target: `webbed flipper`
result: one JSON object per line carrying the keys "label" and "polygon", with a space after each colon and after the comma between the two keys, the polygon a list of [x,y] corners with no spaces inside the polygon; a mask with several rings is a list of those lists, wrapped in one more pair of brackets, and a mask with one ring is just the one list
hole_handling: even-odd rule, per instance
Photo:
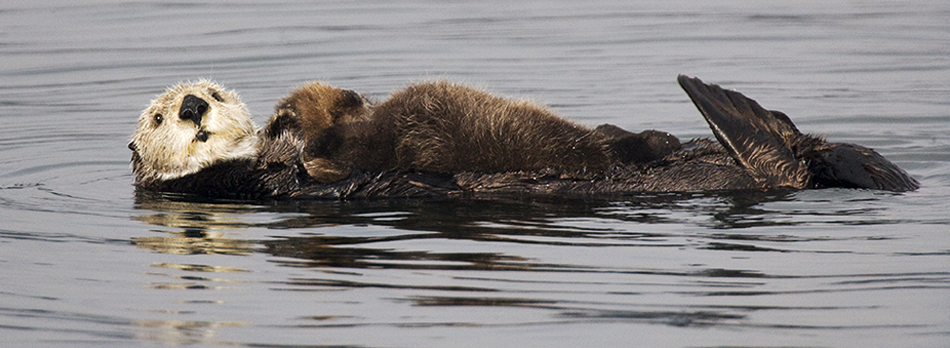
{"label": "webbed flipper", "polygon": [[799,188],[818,188],[827,187],[864,188],[895,191],[911,191],[919,188],[919,183],[904,171],[872,149],[852,144],[826,142],[821,138],[801,133],[785,113],[765,109],[756,102],[735,91],[727,90],[713,84],[705,84],[700,79],[679,75],[678,81],[705,118],[719,142],[740,165],[748,169],[760,180],[765,180],[772,185]]}
{"label": "webbed flipper", "polygon": [[739,164],[753,172],[754,176],[768,182],[773,186],[786,186],[796,188],[806,188],[809,184],[808,168],[797,159],[791,145],[802,135],[787,116],[780,112],[766,110],[753,100],[737,92],[723,89],[713,84],[706,84],[696,78],[679,75],[678,81],[705,118],[718,141]]}

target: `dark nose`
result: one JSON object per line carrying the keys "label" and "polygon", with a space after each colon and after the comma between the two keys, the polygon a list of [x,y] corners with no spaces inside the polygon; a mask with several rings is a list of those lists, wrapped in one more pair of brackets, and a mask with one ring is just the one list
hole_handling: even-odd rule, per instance
{"label": "dark nose", "polygon": [[190,94],[184,97],[179,113],[179,118],[183,120],[192,120],[195,124],[200,126],[202,117],[207,110],[209,104],[202,99]]}

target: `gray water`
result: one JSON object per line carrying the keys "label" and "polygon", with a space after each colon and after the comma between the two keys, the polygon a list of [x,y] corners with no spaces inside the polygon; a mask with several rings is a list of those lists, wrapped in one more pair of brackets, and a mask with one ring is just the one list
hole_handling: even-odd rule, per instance
{"label": "gray water", "polygon": [[[950,5],[945,1],[806,1],[798,2],[572,1],[553,2],[362,2],[180,3],[84,1],[0,3],[0,347],[74,346],[491,347],[950,347]],[[186,202],[134,194],[126,145],[139,113],[165,86],[208,77],[243,94],[258,124],[264,124],[278,99],[306,80],[320,79],[379,100],[409,82],[440,78],[469,83],[500,94],[532,98],[583,124],[613,123],[632,130],[663,129],[685,139],[710,135],[702,118],[674,82],[680,72],[741,91],[767,107],[787,112],[803,131],[873,147],[922,182],[922,189],[907,194],[835,189],[779,193],[652,195],[607,202],[494,201],[284,202],[270,204]]]}

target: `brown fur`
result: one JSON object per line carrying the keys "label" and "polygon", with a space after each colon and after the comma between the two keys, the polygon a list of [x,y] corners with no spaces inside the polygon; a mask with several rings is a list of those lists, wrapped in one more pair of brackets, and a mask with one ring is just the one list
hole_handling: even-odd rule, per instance
{"label": "brown fur", "polygon": [[398,132],[395,150],[399,168],[450,173],[466,171],[483,172],[499,172],[517,170],[532,170],[554,167],[566,170],[602,170],[617,161],[608,149],[603,135],[563,119],[542,106],[528,101],[500,98],[483,91],[443,81],[413,85],[395,94],[387,101],[374,110],[374,114],[392,118]]}
{"label": "brown fur", "polygon": [[[344,178],[353,170],[384,170],[395,169],[445,173],[474,172],[488,173],[551,168],[567,171],[601,171],[622,161],[611,147],[619,138],[575,124],[558,116],[543,106],[528,101],[501,98],[471,87],[441,81],[415,84],[395,93],[386,101],[373,108],[369,121],[346,123],[321,129],[319,134],[310,137],[305,153],[305,164],[311,176],[322,182],[331,182]],[[675,148],[657,150],[665,155],[679,148],[679,142],[675,140]],[[311,100],[320,100],[319,96],[295,99],[312,104]],[[313,108],[313,105],[296,105],[298,109]],[[297,91],[294,95],[312,93],[316,91]],[[661,141],[674,137],[665,134]]]}
{"label": "brown fur", "polygon": [[[363,97],[354,91],[337,88],[320,82],[310,82],[298,88],[290,95],[279,102],[271,122],[280,118],[286,118],[295,121],[303,139],[313,139],[320,136],[325,130],[336,125],[368,120],[370,111]],[[310,156],[304,156],[304,166],[312,177],[321,182],[334,182],[344,178],[349,175],[349,170],[320,158],[314,158]]]}
{"label": "brown fur", "polygon": [[354,91],[337,88],[320,82],[310,82],[295,90],[292,94],[280,101],[276,109],[277,114],[287,114],[297,119],[306,138],[310,138],[333,125],[367,120],[370,112],[363,97]]}

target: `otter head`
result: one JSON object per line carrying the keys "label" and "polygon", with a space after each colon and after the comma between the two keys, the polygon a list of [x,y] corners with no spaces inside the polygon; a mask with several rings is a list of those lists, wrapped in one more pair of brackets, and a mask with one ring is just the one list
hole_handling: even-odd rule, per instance
{"label": "otter head", "polygon": [[219,161],[255,157],[257,153],[257,131],[246,107],[235,92],[227,90],[210,81],[202,80],[192,83],[183,83],[169,89],[155,99],[143,112],[128,147],[133,151],[132,162],[137,182],[170,180],[197,172]]}
{"label": "otter head", "polygon": [[334,125],[368,120],[370,111],[366,101],[361,95],[353,91],[330,86],[320,82],[310,82],[298,88],[290,95],[278,103],[274,119],[285,116],[293,118],[298,122],[305,135],[309,139],[316,136],[324,130]]}

